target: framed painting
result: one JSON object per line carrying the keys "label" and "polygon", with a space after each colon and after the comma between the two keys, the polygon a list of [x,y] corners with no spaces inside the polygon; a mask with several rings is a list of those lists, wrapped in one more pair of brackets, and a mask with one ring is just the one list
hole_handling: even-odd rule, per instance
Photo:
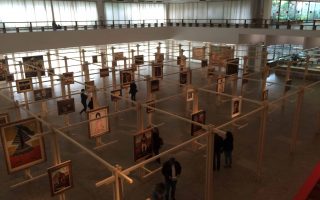
{"label": "framed painting", "polygon": [[232,99],[231,112],[231,118],[233,118],[241,114],[242,102],[240,96],[239,98],[237,97],[238,98],[234,98]]}
{"label": "framed painting", "polygon": [[204,60],[205,58],[205,48],[203,47],[193,47],[192,50],[192,59],[199,60]]}
{"label": "framed painting", "polygon": [[152,92],[159,91],[159,87],[160,81],[158,80],[151,80],[150,83],[151,87],[150,85],[151,91]]}
{"label": "framed painting", "polygon": [[28,119],[22,120],[6,124],[1,127],[1,136],[2,144],[4,151],[8,172],[11,173],[25,169],[37,164],[41,163],[46,161],[44,142],[43,138],[41,135],[42,130],[41,123],[34,118],[30,118]]}
{"label": "framed painting", "polygon": [[214,76],[215,74],[215,67],[213,66],[209,66],[207,69],[207,75],[210,76]]}
{"label": "framed painting", "polygon": [[192,89],[188,89],[187,92],[187,99],[185,100],[189,101],[193,101],[194,97],[194,90]]}
{"label": "framed painting", "polygon": [[152,156],[152,128],[148,128],[139,133],[135,135],[134,136],[134,161],[138,161],[146,158],[150,156]]}
{"label": "framed painting", "polygon": [[225,87],[226,79],[224,76],[219,76],[217,79],[216,88],[216,92],[221,93],[223,93],[225,91]]}
{"label": "framed painting", "polygon": [[85,84],[85,90],[90,93],[94,91],[94,87],[95,85],[93,80],[91,81],[86,81]]}
{"label": "framed painting", "polygon": [[4,81],[6,80],[6,76],[8,72],[7,71],[6,60],[4,59],[0,59],[0,81]]}
{"label": "framed painting", "polygon": [[180,79],[180,84],[187,84],[188,78],[188,71],[183,71],[181,72],[180,73],[180,78],[179,81]]}
{"label": "framed painting", "polygon": [[34,95],[34,100],[37,101],[48,99],[52,98],[52,88],[44,88],[42,89],[38,89],[33,91]]}
{"label": "framed painting", "polygon": [[63,73],[62,78],[62,83],[65,85],[74,84],[74,73],[72,72],[65,72],[67,73]]}
{"label": "framed painting", "polygon": [[157,78],[163,78],[163,65],[154,65],[153,67],[154,77]]}
{"label": "framed painting", "polygon": [[144,63],[144,56],[142,55],[138,55],[134,56],[134,64],[139,65],[145,64]]}
{"label": "framed painting", "polygon": [[155,59],[156,63],[163,63],[164,59],[164,53],[155,53]]}
{"label": "framed painting", "polygon": [[153,100],[149,100],[151,101],[147,101],[146,104],[150,107],[146,107],[146,113],[151,113],[155,111],[154,109],[155,107],[155,101]]}
{"label": "framed painting", "polygon": [[75,110],[74,98],[69,98],[71,99],[66,99],[57,101],[58,116],[59,115],[61,115],[68,114],[76,111]]}
{"label": "framed painting", "polygon": [[239,64],[239,58],[234,58],[236,59],[229,59],[227,60],[226,71],[226,75],[231,75],[236,74],[236,75],[238,74]]}
{"label": "framed painting", "polygon": [[16,79],[14,79],[14,74],[7,74],[6,77],[6,81],[8,82],[12,82]]}
{"label": "framed painting", "polygon": [[109,76],[109,68],[104,68],[100,69],[100,76],[101,78]]}
{"label": "framed painting", "polygon": [[16,82],[17,92],[19,93],[26,92],[34,90],[33,89],[32,79],[30,78],[26,79],[24,79],[18,80]]}
{"label": "framed painting", "polygon": [[72,168],[71,161],[69,160],[49,168],[47,170],[49,178],[50,185],[51,195],[54,196],[67,190],[73,187]]}
{"label": "framed painting", "polygon": [[108,132],[110,132],[109,122],[108,115],[108,107],[102,107],[90,111],[88,112],[89,126],[89,137],[92,138],[100,136]]}
{"label": "framed painting", "polygon": [[118,89],[111,91],[111,101],[115,102],[119,100],[120,100],[119,96],[122,96],[122,90],[121,89]]}
{"label": "framed painting", "polygon": [[45,75],[44,66],[44,60],[42,55],[40,56],[36,56],[22,57],[23,61],[25,76],[26,78],[37,77],[37,71],[40,70],[41,77]]}
{"label": "framed painting", "polygon": [[119,60],[123,60],[124,59],[124,55],[123,52],[115,52],[114,55],[114,60],[117,60],[115,61]]}
{"label": "framed painting", "polygon": [[177,59],[177,65],[184,66],[186,66],[186,60],[187,60],[186,56],[182,55],[183,56],[178,56]]}
{"label": "framed painting", "polygon": [[133,74],[131,69],[127,70],[121,70],[120,73],[120,78],[121,86],[124,87],[129,87],[130,84],[133,80]]}
{"label": "framed painting", "polygon": [[5,124],[9,123],[9,114],[7,113],[0,113],[0,126]]}
{"label": "framed painting", "polygon": [[92,63],[98,63],[98,57],[99,56],[96,55],[92,56]]}
{"label": "framed painting", "polygon": [[[205,124],[206,118],[206,112],[203,110],[201,110],[195,113],[192,113],[191,118],[191,120],[202,124]],[[193,124],[191,124],[191,136],[193,136],[200,133],[203,130],[201,126]]]}
{"label": "framed painting", "polygon": [[55,70],[52,68],[47,70],[48,76],[54,76],[55,74]]}

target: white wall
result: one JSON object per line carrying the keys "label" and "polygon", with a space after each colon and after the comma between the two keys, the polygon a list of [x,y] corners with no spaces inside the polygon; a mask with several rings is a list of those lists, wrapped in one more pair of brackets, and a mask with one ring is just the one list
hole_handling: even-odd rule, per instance
{"label": "white wall", "polygon": [[308,48],[320,46],[320,36],[319,31],[288,30],[242,28],[221,28],[199,27],[160,27],[158,28],[144,28],[92,30],[82,31],[58,31],[54,32],[12,33],[0,34],[0,54],[16,52],[70,47],[94,45],[113,44],[118,43],[143,41],[173,39],[182,40],[199,41],[219,43],[242,44],[255,44],[263,42],[267,45],[272,44],[301,44]]}

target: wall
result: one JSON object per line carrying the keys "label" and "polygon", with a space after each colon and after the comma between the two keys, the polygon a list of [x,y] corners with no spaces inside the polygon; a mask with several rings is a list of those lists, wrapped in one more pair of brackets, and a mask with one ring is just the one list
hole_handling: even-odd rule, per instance
{"label": "wall", "polygon": [[158,28],[104,29],[100,30],[74,31],[39,32],[27,33],[14,33],[0,34],[0,54],[25,51],[72,47],[109,44],[155,40],[175,39],[180,40],[201,41],[217,43],[242,44],[250,44],[265,43],[266,45],[275,44],[300,44],[308,48],[320,46],[320,36],[319,31],[315,31],[307,30],[303,31],[299,30],[273,29],[234,28],[221,28],[199,27],[160,27]]}

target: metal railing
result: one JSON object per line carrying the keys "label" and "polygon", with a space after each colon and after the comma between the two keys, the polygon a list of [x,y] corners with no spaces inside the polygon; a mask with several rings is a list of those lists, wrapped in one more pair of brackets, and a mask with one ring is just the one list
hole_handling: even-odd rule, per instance
{"label": "metal railing", "polygon": [[58,21],[54,22],[48,21],[24,22],[0,22],[0,33],[8,33],[31,32],[58,31],[88,30],[122,28],[137,28],[160,27],[208,27],[241,28],[253,28],[276,29],[312,30],[320,30],[320,20],[282,20],[282,21],[266,19],[179,19],[157,20],[149,20],[114,20],[82,21]]}

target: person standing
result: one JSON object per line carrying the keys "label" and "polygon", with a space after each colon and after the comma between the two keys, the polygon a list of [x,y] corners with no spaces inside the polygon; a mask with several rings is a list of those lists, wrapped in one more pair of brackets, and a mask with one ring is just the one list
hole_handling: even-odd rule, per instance
{"label": "person standing", "polygon": [[214,137],[214,154],[213,163],[214,161],[213,166],[213,170],[218,170],[218,171],[220,170],[220,166],[221,154],[223,151],[223,138],[217,134],[215,134]]}
{"label": "person standing", "polygon": [[171,158],[163,164],[162,171],[162,173],[165,179],[166,192],[165,197],[166,200],[169,200],[169,192],[171,196],[171,200],[175,200],[175,193],[177,181],[179,176],[180,176],[182,169],[180,164],[174,157]]}
{"label": "person standing", "polygon": [[233,136],[231,132],[229,131],[226,132],[226,137],[223,142],[223,147],[225,158],[225,166],[223,167],[227,168],[231,168],[232,163],[232,159],[233,143]]}
{"label": "person standing", "polygon": [[89,102],[88,105],[89,109],[92,110],[94,108],[93,103],[93,97],[91,97]]}
{"label": "person standing", "polygon": [[80,111],[80,114],[82,114],[82,112],[86,112],[87,108],[87,99],[88,97],[86,93],[85,95],[85,90],[83,89],[81,89],[81,102],[84,108]]}
{"label": "person standing", "polygon": [[130,87],[129,94],[131,94],[131,100],[136,101],[136,93],[138,92],[137,87],[134,81],[133,80],[130,84]]}
{"label": "person standing", "polygon": [[[159,134],[159,129],[156,127],[155,126],[152,130],[152,147],[154,155],[158,155],[159,153],[159,151],[163,144],[163,141]],[[156,161],[160,164],[161,162],[159,157]]]}

